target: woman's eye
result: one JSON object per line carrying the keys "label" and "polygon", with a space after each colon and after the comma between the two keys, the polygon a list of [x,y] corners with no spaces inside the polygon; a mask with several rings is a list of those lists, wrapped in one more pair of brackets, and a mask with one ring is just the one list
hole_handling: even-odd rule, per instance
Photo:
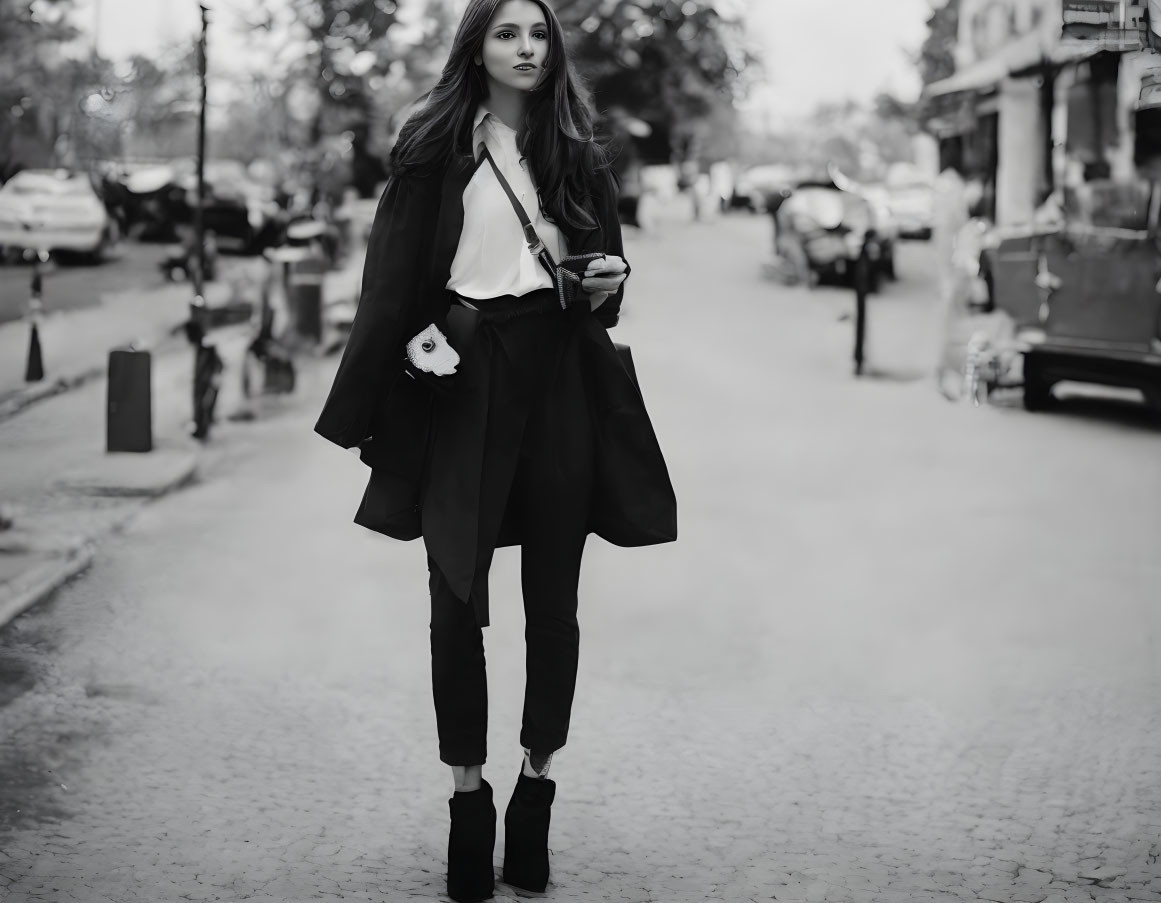
{"label": "woman's eye", "polygon": [[495,36],[500,39],[506,39],[514,36],[512,32],[507,31],[501,32],[496,34]]}
{"label": "woman's eye", "polygon": [[534,37],[540,40],[548,40],[548,34],[542,31],[538,31],[533,34],[533,38]]}

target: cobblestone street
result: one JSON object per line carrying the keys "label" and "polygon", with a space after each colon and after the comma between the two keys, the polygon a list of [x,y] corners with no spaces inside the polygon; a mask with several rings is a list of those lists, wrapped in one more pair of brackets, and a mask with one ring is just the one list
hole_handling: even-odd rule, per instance
{"label": "cobblestone street", "polygon": [[[1161,430],[1131,413],[1065,404],[1051,414],[946,403],[930,379],[938,337],[928,245],[901,248],[899,281],[870,301],[870,360],[886,378],[853,379],[849,290],[790,288],[766,280],[761,264],[770,244],[766,218],[735,216],[627,237],[633,272],[616,340],[629,342],[677,492],[681,533],[677,544],[630,551],[591,540],[581,584],[581,665],[569,744],[556,756],[550,900],[643,903],[986,901],[1017,903],[1161,902]],[[392,543],[350,523],[367,474],[361,463],[310,433],[337,361],[304,366],[295,404],[253,424],[222,423],[195,485],[149,506],[103,548],[88,573],[0,630],[0,898],[9,903],[169,903],[181,900],[262,901],[443,899],[450,775],[437,757],[428,660],[427,576],[421,543]],[[516,777],[524,656],[516,549],[497,554],[487,641],[491,709],[488,778],[502,810]],[[517,899],[498,883],[496,900]]]}

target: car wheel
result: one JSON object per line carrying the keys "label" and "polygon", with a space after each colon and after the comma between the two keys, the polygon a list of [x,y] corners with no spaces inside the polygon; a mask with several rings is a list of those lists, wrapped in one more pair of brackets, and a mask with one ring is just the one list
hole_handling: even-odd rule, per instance
{"label": "car wheel", "polygon": [[1045,378],[1039,365],[1026,354],[1024,360],[1024,374],[1023,405],[1026,411],[1042,411],[1049,407],[1052,401],[1051,388],[1053,383]]}
{"label": "car wheel", "polygon": [[1145,401],[1151,410],[1160,417],[1161,415],[1161,382],[1144,390]]}

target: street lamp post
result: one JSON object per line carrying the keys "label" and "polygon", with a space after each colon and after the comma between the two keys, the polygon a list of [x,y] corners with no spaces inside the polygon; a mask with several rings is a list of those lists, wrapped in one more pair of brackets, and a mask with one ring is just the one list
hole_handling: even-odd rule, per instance
{"label": "street lamp post", "polygon": [[201,27],[198,43],[198,68],[200,87],[196,164],[197,168],[196,199],[193,212],[195,249],[192,260],[194,297],[192,301],[186,334],[194,347],[193,388],[192,392],[194,437],[203,441],[209,438],[223,364],[216,348],[204,339],[209,326],[204,291],[206,266],[205,251],[205,235],[203,211],[205,196],[204,168],[207,96],[207,56],[208,8],[200,3]]}
{"label": "street lamp post", "polygon": [[194,209],[195,267],[193,284],[195,293],[195,305],[204,306],[204,276],[205,272],[204,227],[203,211],[205,196],[204,167],[207,94],[207,55],[208,9],[204,4],[199,4],[201,16],[201,28],[198,45],[198,67],[200,98],[198,120],[196,164],[197,174],[196,203]]}

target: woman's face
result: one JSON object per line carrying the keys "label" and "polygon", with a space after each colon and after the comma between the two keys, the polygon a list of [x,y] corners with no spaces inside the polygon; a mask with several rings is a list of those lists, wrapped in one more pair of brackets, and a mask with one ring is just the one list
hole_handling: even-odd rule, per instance
{"label": "woman's face", "polygon": [[483,64],[490,89],[529,91],[539,82],[548,53],[549,32],[545,17],[539,5],[531,0],[505,0],[497,8],[489,24],[477,62]]}

